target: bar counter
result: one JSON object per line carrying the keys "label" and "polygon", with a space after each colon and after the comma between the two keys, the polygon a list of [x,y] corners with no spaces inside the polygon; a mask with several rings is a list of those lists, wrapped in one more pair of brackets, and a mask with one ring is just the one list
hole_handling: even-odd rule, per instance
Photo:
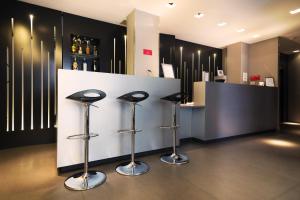
{"label": "bar counter", "polygon": [[83,162],[83,142],[80,140],[68,140],[67,137],[71,135],[84,133],[84,110],[82,105],[73,101],[66,99],[67,96],[79,91],[89,89],[98,89],[104,91],[107,96],[102,100],[95,103],[99,108],[91,107],[90,116],[90,131],[100,135],[90,140],[90,155],[89,160],[94,161],[122,156],[130,154],[130,134],[119,134],[118,130],[131,128],[131,109],[130,105],[119,100],[116,98],[126,93],[138,90],[149,92],[149,98],[139,103],[142,106],[137,106],[136,111],[136,126],[143,131],[136,134],[136,153],[160,149],[172,146],[172,135],[169,131],[160,129],[160,125],[171,125],[172,107],[170,103],[161,100],[159,99],[176,92],[180,91],[180,80],[117,74],[68,70],[58,70],[58,103],[57,146],[57,168],[78,164]]}

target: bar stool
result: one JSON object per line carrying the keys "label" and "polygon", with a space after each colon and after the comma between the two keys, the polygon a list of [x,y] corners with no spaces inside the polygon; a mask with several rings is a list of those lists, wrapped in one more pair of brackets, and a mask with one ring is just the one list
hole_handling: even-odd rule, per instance
{"label": "bar stool", "polygon": [[99,136],[98,134],[90,133],[89,130],[89,126],[90,106],[98,107],[92,104],[95,102],[101,100],[107,96],[103,91],[94,89],[89,89],[91,90],[86,90],[75,93],[65,98],[80,102],[85,108],[85,130],[84,134],[80,134],[76,135],[68,136],[67,139],[82,139],[84,142],[84,171],[73,175],[66,179],[65,184],[64,182],[66,188],[71,190],[75,190],[79,191],[86,190],[93,188],[102,184],[106,181],[106,176],[104,173],[97,171],[92,171],[88,170],[89,150],[89,142],[90,138]]}
{"label": "bar stool", "polygon": [[143,130],[137,130],[135,126],[135,112],[137,103],[144,100],[149,97],[149,93],[142,91],[135,91],[123,95],[117,98],[119,99],[130,103],[132,108],[132,118],[131,129],[129,130],[119,130],[118,133],[131,133],[131,161],[127,162],[121,164],[116,167],[116,170],[119,174],[131,176],[141,175],[149,171],[149,166],[145,163],[141,161],[136,161],[135,158],[135,136],[137,132],[141,132]]}
{"label": "bar stool", "polygon": [[162,98],[160,99],[165,100],[171,102],[173,105],[172,121],[172,125],[170,126],[162,126],[159,128],[166,129],[171,129],[171,130],[173,134],[173,152],[171,153],[165,154],[160,157],[160,160],[163,162],[170,164],[176,164],[178,165],[188,163],[189,161],[188,157],[186,155],[178,153],[176,149],[177,131],[177,130],[179,127],[179,125],[177,125],[176,118],[176,105],[181,102],[181,100],[186,98],[188,96],[187,95],[179,93],[176,93]]}

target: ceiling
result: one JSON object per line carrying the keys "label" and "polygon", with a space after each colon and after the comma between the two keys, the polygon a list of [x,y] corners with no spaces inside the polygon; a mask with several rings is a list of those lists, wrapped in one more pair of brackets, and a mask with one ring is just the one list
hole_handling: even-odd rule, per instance
{"label": "ceiling", "polygon": [[[252,43],[279,36],[284,36],[300,43],[300,13],[293,15],[289,14],[289,11],[300,7],[300,0],[202,0],[172,0],[177,5],[173,8],[169,8],[165,5],[171,1],[161,0],[50,0],[23,0],[26,2],[86,17],[116,24],[120,24],[134,8],[160,16],[160,33],[173,34],[176,38],[206,45],[221,48],[233,43],[240,42]],[[203,17],[198,19],[193,16],[199,11],[205,14]],[[226,26],[221,27],[216,24],[222,22],[227,22]],[[237,30],[243,28],[246,30],[238,34]],[[260,35],[255,39],[253,35]]]}
{"label": "ceiling", "polygon": [[[279,40],[279,51],[280,53],[289,54],[295,54],[296,52],[293,51],[297,50],[300,50],[300,43],[298,43],[292,40],[286,38],[280,37]],[[297,54],[298,53],[300,52],[297,52]]]}

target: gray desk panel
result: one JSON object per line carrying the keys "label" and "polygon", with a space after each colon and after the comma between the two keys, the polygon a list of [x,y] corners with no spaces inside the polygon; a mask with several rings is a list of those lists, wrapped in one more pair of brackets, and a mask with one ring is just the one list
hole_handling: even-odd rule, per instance
{"label": "gray desk panel", "polygon": [[205,130],[205,140],[228,137],[243,134],[259,132],[276,129],[277,127],[277,88],[262,87],[254,86],[232,84],[216,83],[206,83],[206,106],[205,119],[206,125]]}

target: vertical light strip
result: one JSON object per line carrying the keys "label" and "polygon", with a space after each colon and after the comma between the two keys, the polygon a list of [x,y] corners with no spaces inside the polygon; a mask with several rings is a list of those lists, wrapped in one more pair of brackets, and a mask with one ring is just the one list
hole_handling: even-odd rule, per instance
{"label": "vertical light strip", "polygon": [[110,64],[110,73],[113,73],[113,66],[112,62],[113,62],[111,58],[110,62],[111,66]]}
{"label": "vertical light strip", "polygon": [[209,81],[211,81],[211,70],[210,59],[210,55],[209,57]]}
{"label": "vertical light strip", "polygon": [[192,76],[192,84],[194,81],[194,77],[193,79],[194,75],[194,68],[195,70],[194,63],[194,53],[192,53],[192,74],[191,72]]}
{"label": "vertical light strip", "polygon": [[203,63],[201,66],[201,81],[205,81],[204,74],[203,75],[204,70],[203,72],[204,68]]}
{"label": "vertical light strip", "polygon": [[165,63],[164,60],[164,56],[162,59],[162,63],[164,64]]}
{"label": "vertical light strip", "polygon": [[187,103],[189,99],[189,71],[187,67],[186,69],[186,74],[187,76],[186,81],[187,79],[186,83],[187,81],[186,85],[187,89],[186,88],[187,98]]}
{"label": "vertical light strip", "polygon": [[33,74],[33,15],[30,15],[30,42],[31,58],[31,126],[30,126],[32,131],[34,128],[33,116],[34,112],[33,105],[34,107],[33,102],[33,77],[34,79]]}
{"label": "vertical light strip", "polygon": [[175,78],[179,78],[179,71],[177,66],[176,69],[177,75],[176,73],[177,77]]}
{"label": "vertical light strip", "polygon": [[12,90],[12,113],[11,115],[12,119],[11,124],[12,122],[12,126],[11,128],[13,132],[15,130],[14,126],[14,122],[15,110],[14,111],[15,103],[15,88],[14,83],[15,75],[14,70],[15,72],[14,67],[14,18],[11,18],[11,48],[12,61],[11,64],[12,70],[11,68],[12,76],[12,86],[11,84]]}
{"label": "vertical light strip", "polygon": [[172,64],[173,64],[172,61],[172,48],[170,46],[170,59],[169,63]]}
{"label": "vertical light strip", "polygon": [[116,73],[116,40],[114,37],[114,41],[113,54],[113,65],[114,73]]}
{"label": "vertical light strip", "polygon": [[182,59],[183,47],[180,47],[180,68],[181,80],[183,77],[182,64]]}
{"label": "vertical light strip", "polygon": [[184,82],[183,87],[183,91],[185,94],[186,90],[186,77],[185,79],[186,75],[186,62],[184,62],[183,75],[183,84]]}
{"label": "vertical light strip", "polygon": [[119,74],[121,74],[121,60],[119,60]]}
{"label": "vertical light strip", "polygon": [[21,52],[21,129],[23,132],[24,128],[24,50],[22,47]]}
{"label": "vertical light strip", "polygon": [[10,118],[10,114],[9,110],[10,106],[10,87],[9,89],[10,85],[10,79],[9,75],[10,77],[9,66],[9,47],[7,47],[6,52],[6,73],[7,71],[6,78],[6,96],[7,100],[6,105],[7,103],[6,113],[7,111],[6,116],[7,114],[6,119],[7,123],[6,127],[6,131],[9,132],[10,128],[9,126]]}
{"label": "vertical light strip", "polygon": [[48,124],[47,122],[47,127],[50,128],[50,76],[51,78],[50,73],[50,53],[48,50],[47,55],[47,60],[48,76],[47,80],[48,82],[47,88],[48,90],[48,96],[47,94],[48,98],[48,120],[47,118]]}
{"label": "vertical light strip", "polygon": [[213,56],[214,56],[214,64],[213,65],[214,67],[213,74],[214,72],[213,77],[213,82],[215,78],[214,79],[215,75],[215,73],[216,65],[215,67],[216,59],[217,54],[215,52]]}
{"label": "vertical light strip", "polygon": [[44,65],[43,60],[44,62],[43,57],[43,42],[42,40],[40,45],[41,45],[40,49],[41,47],[41,129],[45,128],[43,126],[44,122],[43,124],[44,120],[43,117],[44,105],[43,90],[44,89],[43,82],[44,81],[43,78],[43,70],[44,66],[42,65]]}
{"label": "vertical light strip", "polygon": [[125,74],[127,74],[127,37],[128,36],[124,35],[124,46],[125,56],[124,54],[125,58]]}
{"label": "vertical light strip", "polygon": [[[55,121],[58,121],[57,120],[57,92],[57,75],[56,58],[56,26],[54,26],[53,29],[53,33],[54,47],[53,54],[54,76],[54,114],[56,118]],[[55,122],[55,126],[56,126],[56,122]]]}
{"label": "vertical light strip", "polygon": [[198,73],[199,73],[198,77],[198,81],[200,81],[200,76],[201,76],[200,72],[201,60],[201,52],[202,51],[198,50]]}

